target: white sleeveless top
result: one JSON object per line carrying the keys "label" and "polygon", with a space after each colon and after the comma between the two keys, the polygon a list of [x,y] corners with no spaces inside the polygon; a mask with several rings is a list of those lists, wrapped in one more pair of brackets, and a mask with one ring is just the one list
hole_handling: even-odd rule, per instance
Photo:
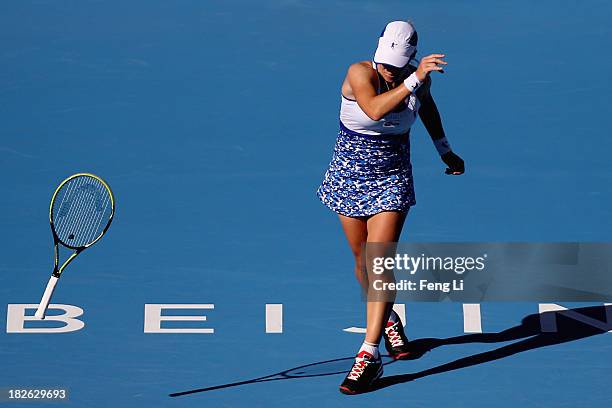
{"label": "white sleeveless top", "polygon": [[[343,125],[350,130],[359,133],[369,135],[394,135],[407,134],[416,119],[420,103],[415,94],[411,93],[405,100],[406,108],[399,112],[388,112],[382,119],[377,121],[373,120],[366,115],[355,100],[349,99],[342,95],[340,113],[340,120]],[[380,94],[380,88],[381,78],[377,71],[379,86],[376,94]],[[372,62],[374,70],[376,70],[376,64]]]}

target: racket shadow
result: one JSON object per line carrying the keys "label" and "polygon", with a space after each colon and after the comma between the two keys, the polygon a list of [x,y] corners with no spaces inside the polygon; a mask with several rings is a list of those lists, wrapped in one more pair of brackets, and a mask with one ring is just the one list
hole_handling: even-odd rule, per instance
{"label": "racket shadow", "polygon": [[[308,364],[292,368],[276,373],[256,378],[214,386],[185,391],[169,394],[170,397],[176,397],[222,389],[250,384],[275,381],[327,376],[345,374],[350,370],[355,357],[351,356],[318,362]],[[396,362],[388,356],[383,356],[383,364],[386,365]]]}
{"label": "racket shadow", "polygon": [[[526,351],[582,339],[607,332],[612,329],[612,319],[607,319],[607,316],[612,316],[612,306],[597,306],[571,309],[563,312],[546,312],[542,314],[532,314],[523,318],[521,324],[497,333],[470,334],[444,339],[422,339],[433,348],[449,345],[472,343],[493,343],[517,340],[517,342],[489,351],[469,356],[418,372],[389,376],[380,378],[370,392],[376,391],[387,387],[412,381],[432,375],[443,373],[493,361]],[[554,313],[557,313],[556,320],[557,328],[556,332],[541,332],[541,318],[550,318],[555,319]],[[565,315],[572,312],[580,314],[598,322],[597,327],[574,319]]]}

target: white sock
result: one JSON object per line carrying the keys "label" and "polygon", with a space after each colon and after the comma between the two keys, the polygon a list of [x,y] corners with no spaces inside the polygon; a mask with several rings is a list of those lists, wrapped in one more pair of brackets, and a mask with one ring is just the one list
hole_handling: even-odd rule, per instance
{"label": "white sock", "polygon": [[379,346],[376,344],[371,343],[367,342],[364,341],[364,342],[358,352],[365,351],[372,355],[374,359],[378,359],[379,357],[379,349],[378,351]]}
{"label": "white sock", "polygon": [[400,321],[400,319],[397,313],[392,309],[390,314],[388,322],[395,323]]}

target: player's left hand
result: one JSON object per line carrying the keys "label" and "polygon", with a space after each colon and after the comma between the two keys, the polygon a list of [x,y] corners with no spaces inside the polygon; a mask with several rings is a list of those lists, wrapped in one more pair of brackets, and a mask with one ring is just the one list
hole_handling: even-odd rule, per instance
{"label": "player's left hand", "polygon": [[462,175],[465,171],[464,161],[457,155],[454,152],[450,151],[441,156],[442,160],[448,167],[445,172],[446,174],[455,175]]}

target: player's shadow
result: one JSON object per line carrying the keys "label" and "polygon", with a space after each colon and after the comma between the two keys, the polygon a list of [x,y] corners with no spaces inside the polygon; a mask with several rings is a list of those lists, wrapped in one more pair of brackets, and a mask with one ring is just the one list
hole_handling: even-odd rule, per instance
{"label": "player's shadow", "polygon": [[[522,319],[521,324],[497,333],[468,334],[444,339],[419,339],[412,342],[418,350],[431,350],[440,346],[470,343],[494,343],[518,340],[514,343],[485,352],[469,356],[418,372],[384,377],[377,381],[372,391],[429,376],[480,364],[500,359],[525,351],[586,338],[591,336],[605,333],[612,329],[612,313],[612,306],[594,306],[555,312],[547,312],[529,315]],[[554,332],[542,331],[542,322],[552,322],[557,325]]]}
{"label": "player's shadow", "polygon": [[[608,320],[606,316],[612,316],[612,306],[595,306],[529,315],[522,319],[521,324],[497,333],[468,334],[444,339],[426,338],[410,341],[413,348],[412,359],[418,359],[426,353],[440,346],[473,343],[494,343],[518,340],[514,343],[485,352],[466,357],[418,372],[384,377],[377,381],[372,391],[411,381],[428,376],[476,365],[503,358],[524,351],[585,338],[612,330],[612,319]],[[303,365],[262,377],[237,382],[173,393],[170,397],[175,397],[255,383],[283,380],[344,374],[349,371],[354,360],[354,356]],[[552,332],[542,330],[542,322],[555,322],[556,330]],[[396,362],[386,357],[385,365]],[[583,321],[589,320],[590,324]]]}

